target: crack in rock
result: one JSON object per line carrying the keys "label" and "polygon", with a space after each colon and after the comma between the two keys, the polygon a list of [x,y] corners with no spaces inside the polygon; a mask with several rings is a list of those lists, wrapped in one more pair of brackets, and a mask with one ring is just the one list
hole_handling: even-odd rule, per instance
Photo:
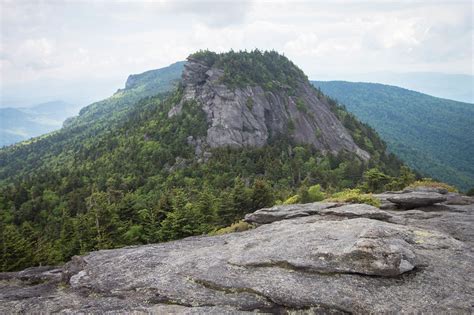
{"label": "crack in rock", "polygon": [[189,281],[199,284],[208,289],[225,292],[226,293],[250,293],[265,299],[269,304],[269,306],[264,306],[240,308],[240,310],[245,311],[259,312],[275,314],[297,314],[301,312],[301,314],[319,314],[320,312],[326,314],[351,314],[347,311],[333,306],[321,304],[311,305],[312,306],[299,307],[296,305],[291,305],[278,301],[271,297],[266,295],[255,289],[244,287],[229,287],[223,286],[211,281],[194,278],[189,278]]}

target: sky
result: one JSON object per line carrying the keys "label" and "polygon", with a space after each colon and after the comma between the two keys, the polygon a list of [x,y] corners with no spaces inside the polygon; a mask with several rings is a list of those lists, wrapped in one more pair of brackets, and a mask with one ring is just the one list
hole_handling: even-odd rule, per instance
{"label": "sky", "polygon": [[406,0],[390,1],[380,0],[350,1],[334,0],[324,1],[160,1],[0,0],[0,106],[24,106],[29,103],[61,99],[83,105],[110,95],[123,85],[128,75],[162,67],[186,58],[189,54],[200,49],[207,49],[219,52],[258,48],[264,50],[274,49],[290,58],[312,79],[320,80],[361,78],[372,73],[398,73],[417,72],[473,75],[473,5],[471,1],[410,1]]}

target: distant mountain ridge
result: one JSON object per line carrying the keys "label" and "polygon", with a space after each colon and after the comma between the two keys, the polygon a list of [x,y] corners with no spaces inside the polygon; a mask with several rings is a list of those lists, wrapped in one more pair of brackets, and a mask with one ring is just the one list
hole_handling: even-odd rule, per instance
{"label": "distant mountain ridge", "polygon": [[61,101],[53,101],[42,103],[31,107],[15,108],[0,108],[0,147],[8,145],[42,135],[61,128],[63,121],[70,116],[76,115],[79,109],[71,104]]}
{"label": "distant mountain ridge", "polygon": [[[474,103],[474,76],[467,74],[455,74],[432,72],[408,72],[404,73],[385,71],[379,71],[360,74],[344,75],[342,81],[355,82],[380,83],[386,85],[396,86],[416,91],[440,98],[455,100],[461,102]],[[336,77],[334,78],[320,78],[319,81],[338,81],[341,79]]]}
{"label": "distant mountain ridge", "polygon": [[[474,172],[472,166],[472,144],[467,136],[472,137],[472,104],[453,101],[439,98],[397,87],[373,83],[359,83],[340,81],[311,81],[317,86],[321,86],[322,91],[344,104],[349,111],[376,129],[388,144],[389,148],[412,167],[426,176],[440,179],[455,185],[465,190],[474,185]],[[68,121],[67,123],[85,124],[98,117],[109,118],[114,115],[123,115],[121,108],[144,97],[172,90],[181,77],[185,62],[181,61],[166,67],[128,76],[124,89],[118,90],[111,98],[91,104],[81,110],[81,116]],[[24,136],[13,133],[2,132],[2,140],[7,143],[12,143],[24,140]],[[430,104],[418,107],[414,111],[409,109],[426,102]],[[446,133],[442,131],[452,129]]]}
{"label": "distant mountain ridge", "polygon": [[184,62],[178,62],[166,67],[148,71],[140,74],[133,74],[128,76],[124,88],[118,90],[111,96],[103,100],[91,104],[81,109],[78,116],[72,119],[67,122],[68,126],[73,125],[87,124],[93,121],[103,119],[107,120],[113,117],[117,117],[122,116],[125,112],[129,110],[131,105],[143,98],[154,96],[161,93],[166,93],[174,89],[180,79],[184,66]]}
{"label": "distant mountain ridge", "polygon": [[314,85],[321,88],[322,92],[336,99],[343,104],[360,119],[375,128],[387,143],[390,150],[396,154],[409,165],[426,176],[432,177],[455,185],[465,190],[474,186],[474,104],[460,102],[439,98],[394,86],[371,83],[336,81],[311,81]]}
{"label": "distant mountain ridge", "polygon": [[[455,185],[464,190],[474,186],[474,172],[471,165],[474,165],[468,155],[474,156],[470,140],[463,136],[473,134],[473,129],[468,127],[472,124],[472,104],[438,98],[421,93],[398,87],[374,83],[360,83],[341,81],[311,81],[315,85],[321,84],[322,91],[329,96],[338,100],[360,119],[375,128],[388,144],[390,149],[417,171],[426,176],[440,179]],[[155,89],[149,91],[165,91],[171,86],[168,82],[177,82],[180,78],[186,62],[177,62],[168,67],[148,71],[141,74],[130,75],[127,81],[125,90],[134,90],[141,86],[151,87]],[[364,109],[357,110],[358,107],[369,106],[377,98],[379,105],[387,101],[386,112],[380,108],[364,114]],[[441,127],[433,134],[433,126],[429,127],[430,123],[426,119],[432,116]],[[419,104],[420,100],[432,104],[417,109],[415,114],[408,109]],[[444,154],[437,151],[438,142],[435,138],[440,138],[445,148]],[[425,124],[421,124],[418,128],[412,129],[417,123],[417,117],[425,117]],[[452,126],[458,126],[450,132],[444,135],[442,130],[448,130]],[[373,88],[372,95],[364,90],[363,86]],[[394,128],[400,131],[394,135],[388,128]],[[338,83],[344,83],[344,88],[335,88]],[[384,124],[388,116],[393,118],[388,124]],[[365,105],[353,100],[360,99],[365,101]],[[427,143],[422,143],[426,137],[432,139]],[[446,107],[437,114],[435,109]],[[389,90],[394,91],[395,95],[390,95]],[[451,157],[455,151],[457,156]],[[403,115],[399,110],[403,108]],[[407,124],[405,130],[403,124]],[[348,94],[352,94],[352,99]]]}

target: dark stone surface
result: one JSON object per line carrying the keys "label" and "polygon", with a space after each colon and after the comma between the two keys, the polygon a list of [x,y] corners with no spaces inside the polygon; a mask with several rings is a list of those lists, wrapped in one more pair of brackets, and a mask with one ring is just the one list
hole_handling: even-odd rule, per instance
{"label": "dark stone surface", "polygon": [[439,203],[447,201],[447,197],[446,196],[436,192],[414,191],[412,192],[407,192],[399,194],[395,194],[386,198],[389,201],[396,204],[400,207],[404,209],[412,209],[417,207],[430,206]]}

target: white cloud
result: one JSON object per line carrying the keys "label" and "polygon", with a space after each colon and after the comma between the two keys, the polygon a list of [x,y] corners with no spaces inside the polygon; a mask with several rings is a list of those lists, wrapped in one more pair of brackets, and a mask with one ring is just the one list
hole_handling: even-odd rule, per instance
{"label": "white cloud", "polygon": [[14,63],[32,70],[39,70],[46,69],[59,66],[56,59],[54,57],[54,47],[55,45],[52,41],[45,38],[39,38],[37,39],[28,39],[20,43],[18,47],[12,51],[12,55],[10,58],[14,60]]}
{"label": "white cloud", "polygon": [[189,15],[194,17],[198,21],[213,27],[225,27],[233,25],[239,25],[244,22],[249,9],[252,3],[248,0],[234,1],[202,0],[200,1],[177,1],[163,2],[172,14],[181,15]]}
{"label": "white cloud", "polygon": [[72,80],[94,78],[111,81],[124,80],[130,74],[160,67],[185,58],[189,54],[199,49],[208,49],[219,51],[260,48],[277,50],[289,57],[312,78],[327,74],[346,74],[375,71],[433,71],[457,73],[472,73],[473,11],[471,1],[297,1],[151,1],[135,2],[97,1],[2,1],[1,16],[0,64],[2,85],[16,85],[39,79]]}

